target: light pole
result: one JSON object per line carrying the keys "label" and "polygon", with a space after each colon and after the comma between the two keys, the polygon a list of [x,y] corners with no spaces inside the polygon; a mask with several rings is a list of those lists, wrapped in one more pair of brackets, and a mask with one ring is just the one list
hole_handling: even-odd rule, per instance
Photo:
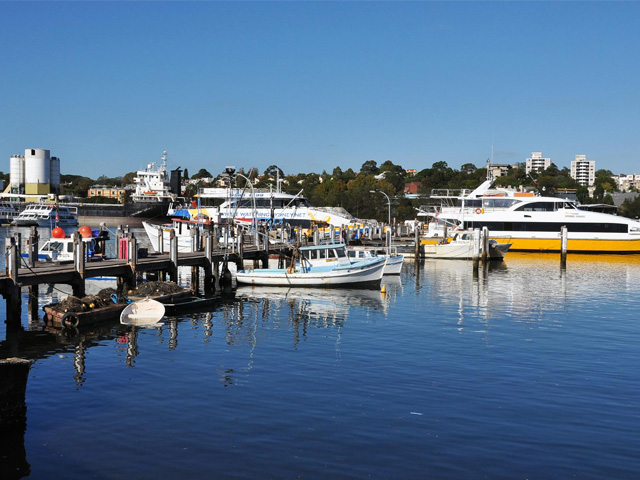
{"label": "light pole", "polygon": [[388,204],[388,224],[390,227],[391,223],[391,205],[389,196],[384,192],[378,189],[374,190],[371,190],[370,193],[381,193],[387,198]]}
{"label": "light pole", "polygon": [[240,173],[236,173],[237,176],[241,177],[246,180],[249,185],[251,189],[252,203],[252,226],[254,230],[255,247],[259,246],[258,240],[258,236],[257,221],[258,223],[257,214],[255,194],[252,182],[247,177]]}

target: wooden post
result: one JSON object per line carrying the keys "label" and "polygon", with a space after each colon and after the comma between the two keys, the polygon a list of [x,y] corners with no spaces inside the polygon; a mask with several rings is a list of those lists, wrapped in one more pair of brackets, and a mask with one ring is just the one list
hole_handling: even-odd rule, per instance
{"label": "wooden post", "polygon": [[561,228],[561,265],[563,268],[566,267],[567,256],[568,238],[568,230],[565,224]]}
{"label": "wooden post", "polygon": [[32,226],[29,241],[29,266],[34,268],[38,259],[39,241],[39,237],[36,226]]}
{"label": "wooden post", "polygon": [[5,239],[6,243],[5,263],[6,273],[9,280],[7,283],[7,289],[3,294],[6,301],[6,319],[7,329],[19,329],[21,325],[21,307],[22,303],[20,287],[18,283],[19,279],[19,275],[18,271],[19,267],[19,253],[15,237],[10,237]]}
{"label": "wooden post", "polygon": [[213,259],[213,245],[214,241],[213,234],[210,230],[205,232],[204,242],[205,256],[207,260],[207,265],[204,271],[204,286],[205,292],[210,291],[215,291],[215,278],[213,270],[214,267],[212,259]]}
{"label": "wooden post", "polygon": [[35,284],[28,287],[29,291],[28,306],[28,311],[31,323],[39,320],[39,304],[38,300],[39,290],[39,285]]}
{"label": "wooden post", "polygon": [[158,236],[157,249],[158,253],[163,254],[164,254],[164,228],[161,226],[159,226],[158,231]]}
{"label": "wooden post", "polygon": [[197,240],[197,236],[196,236],[198,228],[196,227],[189,229],[190,238],[191,242],[191,252],[196,252],[198,249]]}
{"label": "wooden post", "polygon": [[480,229],[475,228],[473,234],[473,267],[474,275],[477,275],[479,266],[480,253],[481,237],[481,233]]}
{"label": "wooden post", "polygon": [[85,283],[84,279],[85,265],[85,244],[82,240],[80,235],[77,231],[72,234],[73,244],[74,269],[77,274],[77,279],[72,283],[73,295],[80,298],[85,296]]}
{"label": "wooden post", "polygon": [[392,229],[390,225],[389,228],[386,229],[385,246],[387,247],[387,252],[388,250],[391,245]]}
{"label": "wooden post", "polygon": [[169,273],[170,280],[177,283],[178,279],[178,274],[177,276],[178,268],[178,238],[175,233],[174,229],[171,229],[169,234],[170,242],[170,254],[171,270]]}
{"label": "wooden post", "polygon": [[192,266],[191,269],[191,289],[194,294],[197,294],[199,290],[199,267],[197,266]]}
{"label": "wooden post", "polygon": [[420,255],[420,244],[421,240],[420,229],[421,231],[420,225],[417,221],[414,225],[415,225],[414,232],[414,247],[415,249],[414,254],[416,259],[419,259]]}
{"label": "wooden post", "polygon": [[489,259],[489,231],[487,227],[483,227],[482,232],[482,259],[483,263],[487,262]]}
{"label": "wooden post", "polygon": [[26,421],[26,408],[25,395],[29,371],[33,361],[19,358],[0,359],[0,428],[13,427],[19,427],[24,428]]}

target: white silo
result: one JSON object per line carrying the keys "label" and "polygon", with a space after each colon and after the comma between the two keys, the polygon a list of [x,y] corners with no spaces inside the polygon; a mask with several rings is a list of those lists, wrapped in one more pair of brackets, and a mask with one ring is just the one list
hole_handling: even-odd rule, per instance
{"label": "white silo", "polygon": [[50,183],[52,191],[59,192],[61,180],[60,175],[60,159],[57,157],[52,157],[50,161]]}
{"label": "white silo", "polygon": [[22,193],[19,191],[24,189],[25,177],[25,161],[24,156],[20,155],[12,155],[10,159],[10,179],[11,191],[14,193]]}
{"label": "white silo", "polygon": [[49,184],[50,178],[50,151],[43,149],[25,149],[25,193],[41,195],[50,193],[50,188]]}

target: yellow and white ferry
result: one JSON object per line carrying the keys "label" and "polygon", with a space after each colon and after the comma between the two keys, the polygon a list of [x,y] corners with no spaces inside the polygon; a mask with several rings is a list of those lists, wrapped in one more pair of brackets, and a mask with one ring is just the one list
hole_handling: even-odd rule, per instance
{"label": "yellow and white ferry", "polygon": [[434,190],[430,198],[440,200],[440,206],[421,206],[418,214],[438,223],[448,225],[450,229],[461,229],[470,230],[487,227],[491,238],[500,243],[511,243],[511,251],[561,252],[561,227],[567,226],[567,251],[575,253],[601,253],[634,254],[640,253],[640,222],[620,216],[581,209],[579,203],[567,199],[544,196],[536,196],[532,193],[498,189],[491,190],[492,180],[487,180],[478,188],[470,192],[463,190]]}

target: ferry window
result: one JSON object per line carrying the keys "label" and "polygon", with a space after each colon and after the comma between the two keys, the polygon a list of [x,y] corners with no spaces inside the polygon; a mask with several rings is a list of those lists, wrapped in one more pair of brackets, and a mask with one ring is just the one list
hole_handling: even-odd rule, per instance
{"label": "ferry window", "polygon": [[67,246],[67,252],[73,252],[73,245],[72,243],[68,243]]}
{"label": "ferry window", "polygon": [[320,250],[318,251],[319,253],[319,258],[321,259],[326,258],[326,250],[322,249],[324,250]]}
{"label": "ferry window", "polygon": [[514,204],[519,202],[518,200],[505,198],[492,198],[488,199],[485,199],[484,202],[485,207],[494,208],[508,208]]}
{"label": "ferry window", "polygon": [[336,254],[334,249],[331,249],[327,250],[327,258],[336,258]]}
{"label": "ferry window", "polygon": [[555,211],[557,203],[555,202],[533,202],[531,203],[527,203],[516,209],[518,211]]}
{"label": "ferry window", "polygon": [[335,251],[336,252],[338,257],[342,258],[346,257],[345,251],[340,249]]}

